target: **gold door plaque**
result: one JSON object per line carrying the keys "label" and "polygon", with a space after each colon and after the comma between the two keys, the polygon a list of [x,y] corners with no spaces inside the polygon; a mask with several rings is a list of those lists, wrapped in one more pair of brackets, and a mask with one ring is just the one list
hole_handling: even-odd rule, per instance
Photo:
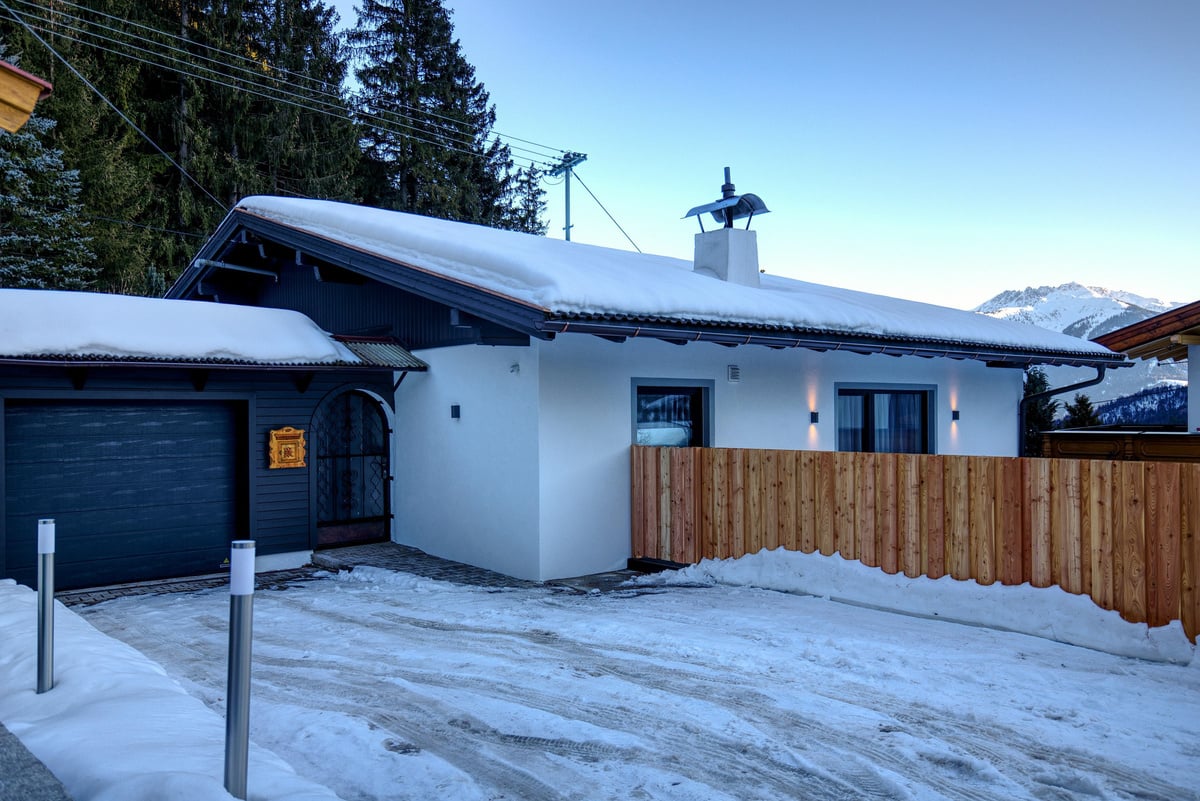
{"label": "gold door plaque", "polygon": [[269,469],[306,467],[306,447],[304,430],[288,426],[283,428],[270,431],[269,454]]}

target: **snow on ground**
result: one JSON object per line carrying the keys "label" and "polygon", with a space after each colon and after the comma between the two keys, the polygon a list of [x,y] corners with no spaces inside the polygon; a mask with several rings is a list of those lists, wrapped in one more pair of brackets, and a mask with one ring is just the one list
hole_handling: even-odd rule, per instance
{"label": "snow on ground", "polygon": [[[830,601],[867,574],[857,564],[823,570],[778,552],[639,582],[612,593],[579,594],[552,587],[504,590],[460,586],[369,568],[256,594],[251,737],[306,778],[330,788],[344,799],[622,799],[708,801],[767,799],[940,801],[1149,799],[1199,801],[1194,769],[1200,759],[1200,666],[1131,658],[1012,632]],[[80,610],[87,622],[144,652],[205,706],[167,710],[168,690],[142,692],[155,670],[118,642],[103,648],[74,614],[60,609],[59,659],[95,665],[91,675],[67,666],[55,694],[81,683],[87,696],[40,702],[26,689],[35,675],[27,656],[0,658],[0,717],[61,776],[95,748],[114,772],[195,769],[193,749],[220,747],[211,734],[181,735],[223,711],[229,594],[215,591],[121,599]],[[986,605],[1023,616],[1092,626],[1059,592],[1035,591],[1045,602],[977,586],[967,592],[978,604],[958,600],[949,584],[906,580],[862,589],[860,601],[880,606],[914,602],[926,616],[951,607],[968,620]],[[32,627],[32,592],[0,584],[0,622],[9,627],[16,608]],[[252,798],[296,798],[275,786],[271,765],[261,753],[250,778]],[[1146,627],[1103,623],[1104,644],[1147,641]],[[154,727],[159,743],[119,744],[138,725]],[[811,595],[734,585],[769,582]],[[78,801],[103,797],[67,783]],[[126,801],[173,796],[128,792]],[[1184,657],[1170,645],[1157,658]]]}

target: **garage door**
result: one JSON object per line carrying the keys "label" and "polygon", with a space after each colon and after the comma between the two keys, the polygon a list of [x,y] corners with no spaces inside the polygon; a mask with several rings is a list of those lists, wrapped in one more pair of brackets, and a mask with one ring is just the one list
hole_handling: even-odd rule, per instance
{"label": "garage door", "polygon": [[56,519],[56,585],[64,589],[218,571],[228,554],[228,542],[245,535],[240,529],[238,472],[241,426],[237,406],[219,403],[90,403],[22,402],[9,400],[5,406],[5,550],[7,575],[32,586],[36,580],[36,530],[39,517]]}

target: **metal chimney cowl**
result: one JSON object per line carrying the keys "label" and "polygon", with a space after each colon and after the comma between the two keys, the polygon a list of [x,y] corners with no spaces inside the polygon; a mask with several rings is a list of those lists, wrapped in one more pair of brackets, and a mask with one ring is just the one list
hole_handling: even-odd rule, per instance
{"label": "metal chimney cowl", "polygon": [[713,230],[695,234],[695,245],[693,271],[743,286],[760,287],[760,278],[756,231],[736,228],[718,228]]}

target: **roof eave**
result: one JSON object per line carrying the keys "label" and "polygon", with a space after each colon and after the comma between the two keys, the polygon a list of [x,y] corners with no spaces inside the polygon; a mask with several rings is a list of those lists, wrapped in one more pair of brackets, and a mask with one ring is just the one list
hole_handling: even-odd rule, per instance
{"label": "roof eave", "polygon": [[727,346],[758,345],[775,349],[800,348],[817,351],[845,351],[855,353],[984,361],[990,366],[1031,366],[1038,365],[1119,368],[1133,365],[1118,353],[1110,356],[1056,351],[1037,351],[1026,349],[924,340],[885,339],[852,335],[826,331],[819,332],[741,328],[734,326],[686,324],[673,325],[659,320],[626,320],[562,319],[545,320],[543,330],[553,334],[582,333],[613,339],[633,337],[649,337],[679,344],[696,341],[710,342]]}
{"label": "roof eave", "polygon": [[154,358],[97,356],[31,355],[27,356],[0,356],[0,365],[72,368],[117,368],[140,367],[208,370],[257,371],[323,371],[367,371],[380,372],[425,371],[427,366],[401,366],[347,362],[252,362],[209,360],[175,360]]}

